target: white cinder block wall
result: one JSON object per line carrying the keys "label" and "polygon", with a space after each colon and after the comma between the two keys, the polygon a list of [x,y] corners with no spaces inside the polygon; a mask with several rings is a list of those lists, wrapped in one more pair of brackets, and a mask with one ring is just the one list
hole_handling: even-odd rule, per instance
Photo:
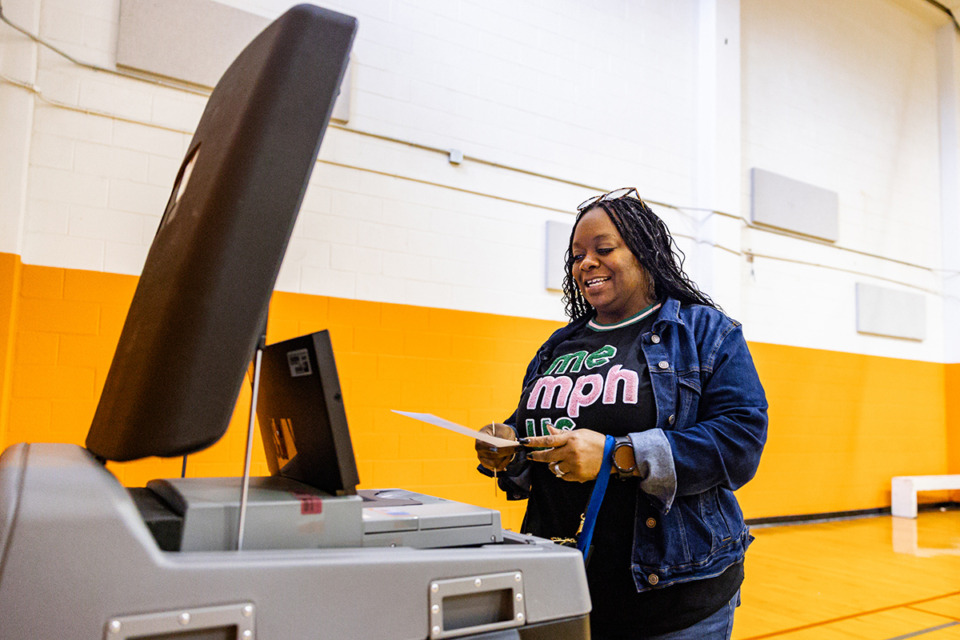
{"label": "white cinder block wall", "polygon": [[[924,2],[834,2],[830,0],[773,3],[762,0],[743,0],[743,141],[742,178],[744,202],[749,203],[749,168],[760,167],[839,193],[839,238],[832,246],[775,235],[751,228],[744,237],[744,250],[755,254],[744,290],[752,338],[760,341],[937,361],[943,357],[942,281],[944,276],[941,243],[939,104],[937,30],[953,30],[943,15]],[[917,342],[855,334],[854,283],[865,282],[926,295],[927,339]]]}
{"label": "white cinder block wall", "polygon": [[[958,154],[943,125],[945,114],[957,118],[955,34],[947,16],[922,0],[594,0],[333,0],[317,3],[359,17],[360,28],[353,52],[348,121],[329,128],[278,283],[279,290],[554,319],[563,318],[559,294],[544,290],[545,222],[570,221],[575,204],[601,190],[635,185],[663,216],[687,254],[689,271],[726,309],[744,322],[750,340],[935,361],[960,361],[944,337],[955,307],[947,293],[959,243],[954,227],[957,177],[942,169]],[[19,254],[25,263],[130,273],[139,272],[179,163],[206,100],[203,93],[169,88],[76,65],[0,23],[0,251]],[[3,0],[4,16],[85,62],[115,69],[120,0]],[[756,227],[750,221],[750,169],[756,167],[835,191],[839,198],[839,238],[832,244]],[[859,281],[924,295],[927,337],[919,342],[865,335],[856,332],[854,288]],[[284,0],[231,0],[224,4],[272,18],[294,3]],[[460,165],[447,160],[450,148],[465,154]]]}

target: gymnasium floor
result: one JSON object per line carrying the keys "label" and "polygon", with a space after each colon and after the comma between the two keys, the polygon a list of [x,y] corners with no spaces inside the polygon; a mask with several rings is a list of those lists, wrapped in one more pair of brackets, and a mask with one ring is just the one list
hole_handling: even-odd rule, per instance
{"label": "gymnasium floor", "polygon": [[736,612],[734,640],[769,638],[788,640],[835,640],[857,638],[884,640],[935,640],[960,639],[960,510],[921,512],[917,520],[880,516],[812,524],[752,528],[756,539],[748,551],[741,607]]}

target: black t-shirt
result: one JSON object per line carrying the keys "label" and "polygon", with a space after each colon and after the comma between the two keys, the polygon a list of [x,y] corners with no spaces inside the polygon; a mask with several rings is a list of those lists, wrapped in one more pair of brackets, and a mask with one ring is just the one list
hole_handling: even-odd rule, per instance
{"label": "black t-shirt", "polygon": [[[608,329],[592,322],[555,348],[550,360],[543,363],[537,376],[524,388],[517,414],[517,430],[524,436],[547,435],[546,423],[561,429],[587,428],[607,435],[620,436],[653,428],[656,423],[656,411],[648,367],[638,337],[651,329],[657,313],[655,308]],[[596,635],[606,638],[636,638],[685,628],[711,615],[732,598],[742,582],[742,564],[735,565],[720,576],[638,593],[631,570],[633,538],[639,478],[611,478],[597,519],[587,573],[593,607],[591,625]],[[594,484],[560,480],[542,463],[531,462],[531,491],[522,531],[547,538],[574,538]]]}

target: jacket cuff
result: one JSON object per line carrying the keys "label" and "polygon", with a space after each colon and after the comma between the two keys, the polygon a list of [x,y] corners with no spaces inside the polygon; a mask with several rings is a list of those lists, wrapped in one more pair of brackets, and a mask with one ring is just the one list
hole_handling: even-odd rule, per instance
{"label": "jacket cuff", "polygon": [[[507,496],[508,500],[521,500],[529,497],[529,464],[526,457],[526,449],[519,448],[515,457],[504,470],[497,474],[497,483],[500,489],[504,491]],[[482,465],[478,465],[476,470],[489,477],[494,477],[494,473]]]}
{"label": "jacket cuff", "polygon": [[659,509],[664,513],[669,511],[676,496],[677,481],[673,455],[668,439],[662,429],[655,428],[640,432],[629,433],[634,452],[637,466],[640,476],[640,488],[656,502]]}

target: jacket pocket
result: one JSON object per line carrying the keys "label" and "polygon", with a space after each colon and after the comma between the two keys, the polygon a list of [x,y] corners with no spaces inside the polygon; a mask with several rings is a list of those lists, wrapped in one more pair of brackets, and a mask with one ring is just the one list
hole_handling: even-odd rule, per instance
{"label": "jacket pocket", "polygon": [[678,389],[677,416],[672,428],[681,428],[695,423],[699,407],[701,392],[700,378],[698,370],[694,370],[678,374]]}
{"label": "jacket pocket", "polygon": [[718,490],[714,488],[697,495],[678,497],[672,509],[659,520],[649,515],[647,521],[657,526],[645,526],[642,520],[635,528],[636,558],[640,565],[649,570],[661,572],[663,576],[703,565],[711,560],[717,552],[734,542],[731,530],[722,514],[718,500]]}
{"label": "jacket pocket", "polygon": [[701,516],[710,534],[710,547],[712,552],[730,542],[732,535],[726,520],[723,516],[719,501],[718,488],[714,487],[698,495]]}

